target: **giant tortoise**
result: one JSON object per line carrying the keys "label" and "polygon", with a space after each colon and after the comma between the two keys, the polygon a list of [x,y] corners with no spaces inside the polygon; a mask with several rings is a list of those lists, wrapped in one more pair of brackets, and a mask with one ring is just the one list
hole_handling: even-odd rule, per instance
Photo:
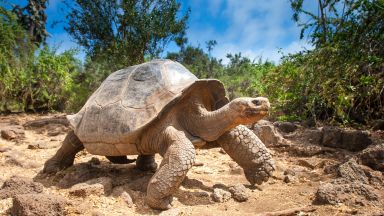
{"label": "giant tortoise", "polygon": [[218,79],[198,79],[179,63],[169,60],[154,60],[149,62],[123,69],[110,74],[97,90],[90,97],[86,103],[78,113],[66,116],[73,130],[68,133],[60,148],[54,156],[46,162],[43,171],[47,173],[54,173],[73,165],[75,155],[84,148],[91,154],[107,156],[110,161],[117,163],[130,163],[126,155],[138,155],[136,166],[142,170],[156,170],[157,166],[154,159],[155,154],[159,153],[163,159],[158,169],[149,182],[145,201],[150,207],[158,209],[166,209],[171,207],[172,196],[178,188],[195,161],[195,147],[203,145],[207,142],[217,142],[226,152],[229,156],[243,168],[246,178],[252,185],[261,183],[268,180],[274,170],[274,163],[267,149],[255,134],[243,125],[257,122],[268,113],[270,106],[268,99],[261,97],[242,97],[229,101],[226,96],[224,86]]}

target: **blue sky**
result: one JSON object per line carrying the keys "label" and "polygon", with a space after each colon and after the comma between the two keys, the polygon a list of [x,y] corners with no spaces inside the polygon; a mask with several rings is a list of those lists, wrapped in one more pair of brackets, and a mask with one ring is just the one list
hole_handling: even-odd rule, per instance
{"label": "blue sky", "polygon": [[[187,36],[190,44],[204,48],[206,47],[205,42],[213,39],[218,42],[212,53],[213,57],[222,58],[224,63],[227,63],[226,54],[240,52],[245,56],[254,59],[262,58],[278,62],[281,56],[280,50],[285,54],[312,48],[306,40],[299,40],[300,28],[293,22],[289,0],[207,0],[178,0],[182,5],[182,10],[191,9],[190,18],[188,24]],[[48,40],[48,43],[59,47],[58,52],[72,48],[80,48],[71,39],[64,29],[64,23],[59,24],[52,28],[50,24],[55,21],[63,20],[65,16],[65,11],[61,11],[64,6],[61,0],[50,0],[47,10],[48,20],[48,24],[47,29],[51,36]],[[165,51],[177,51],[178,48],[173,44],[170,44]],[[25,5],[26,0],[12,0],[9,2]],[[84,58],[84,53],[80,52],[79,58]],[[309,5],[306,7],[314,7],[314,5]]]}

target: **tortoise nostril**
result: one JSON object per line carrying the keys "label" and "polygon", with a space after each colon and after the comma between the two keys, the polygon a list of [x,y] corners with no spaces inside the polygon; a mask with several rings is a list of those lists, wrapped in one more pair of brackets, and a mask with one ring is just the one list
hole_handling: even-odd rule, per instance
{"label": "tortoise nostril", "polygon": [[259,100],[257,99],[253,99],[255,100],[251,100],[253,101],[251,102],[257,106],[259,106],[263,103]]}

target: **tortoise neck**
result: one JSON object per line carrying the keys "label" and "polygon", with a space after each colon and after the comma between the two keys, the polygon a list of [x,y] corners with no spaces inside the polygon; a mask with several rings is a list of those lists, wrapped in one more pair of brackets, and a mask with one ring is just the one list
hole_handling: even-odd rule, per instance
{"label": "tortoise neck", "polygon": [[191,135],[199,137],[207,141],[213,141],[215,140],[227,131],[235,127],[239,124],[237,120],[237,116],[235,112],[230,108],[230,103],[217,110],[211,111],[207,110],[202,103],[194,103],[181,112],[181,118],[179,121],[183,126]]}

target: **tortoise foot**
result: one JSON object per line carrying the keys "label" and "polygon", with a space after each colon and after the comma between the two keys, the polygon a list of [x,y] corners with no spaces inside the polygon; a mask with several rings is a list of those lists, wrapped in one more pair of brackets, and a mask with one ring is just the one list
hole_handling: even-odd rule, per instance
{"label": "tortoise foot", "polygon": [[56,173],[69,167],[73,165],[74,161],[72,160],[65,160],[59,161],[61,160],[56,160],[55,158],[51,158],[44,164],[43,173],[52,174]]}
{"label": "tortoise foot", "polygon": [[258,167],[256,166],[252,168],[248,169],[244,169],[244,173],[246,178],[251,184],[253,186],[256,184],[260,185],[261,184],[264,182],[267,182],[269,178],[273,175],[273,170],[274,172],[275,168],[273,161],[267,161],[267,162],[261,166]]}
{"label": "tortoise foot", "polygon": [[154,155],[139,155],[136,161],[136,167],[141,170],[144,171],[156,171],[156,170],[158,166],[156,162],[155,163]]}
{"label": "tortoise foot", "polygon": [[115,164],[127,164],[132,163],[136,161],[136,159],[128,159],[127,156],[106,156],[107,159],[111,162]]}
{"label": "tortoise foot", "polygon": [[172,196],[165,197],[161,199],[152,198],[148,196],[146,196],[145,203],[151,207],[151,208],[161,210],[166,210],[171,208],[172,207],[171,205],[173,198]]}

